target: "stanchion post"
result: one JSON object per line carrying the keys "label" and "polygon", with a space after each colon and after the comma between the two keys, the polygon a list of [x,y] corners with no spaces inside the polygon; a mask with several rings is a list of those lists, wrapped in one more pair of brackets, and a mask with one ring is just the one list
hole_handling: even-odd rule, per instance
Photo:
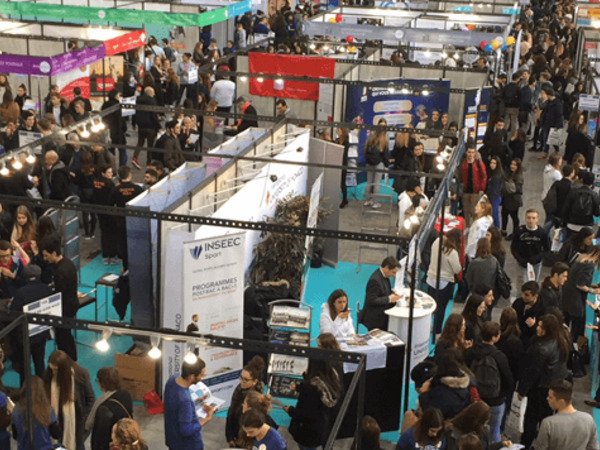
{"label": "stanchion post", "polygon": [[[414,252],[410,287],[409,306],[409,315],[406,347],[405,370],[404,401],[403,412],[408,411],[408,406],[410,386],[410,371],[412,347],[414,316],[414,307],[417,273],[417,254],[419,246],[419,236],[417,235],[414,247]],[[409,258],[410,256],[410,244],[409,246]]]}
{"label": "stanchion post", "polygon": [[30,450],[35,450],[33,443],[34,442],[33,435],[33,413],[31,381],[30,344],[28,322],[24,314],[19,318],[22,336],[23,348],[23,359],[24,383],[28,388],[25,393],[26,399],[26,414],[25,421],[27,432],[29,435],[29,446]]}

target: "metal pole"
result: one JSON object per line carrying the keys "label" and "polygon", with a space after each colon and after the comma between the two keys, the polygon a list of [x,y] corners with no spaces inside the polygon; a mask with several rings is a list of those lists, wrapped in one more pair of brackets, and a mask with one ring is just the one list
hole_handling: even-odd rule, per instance
{"label": "metal pole", "polygon": [[[440,228],[438,248],[437,262],[436,279],[436,296],[435,301],[439,308],[440,283],[442,256],[444,233],[445,207],[446,197],[447,193],[447,189],[444,182],[442,182],[439,188],[444,190],[442,197],[440,219]],[[436,329],[434,332],[433,337],[435,343],[435,335]]]}
{"label": "metal pole", "polygon": [[163,236],[162,235],[162,219],[157,219],[157,250],[156,265],[157,265],[155,273],[157,274],[155,298],[155,317],[154,319],[155,325],[158,329],[160,326],[162,313],[161,276],[162,271],[161,269],[162,261],[161,252]]}
{"label": "metal pole", "polygon": [[25,421],[27,432],[29,435],[30,450],[35,450],[33,443],[34,442],[33,435],[33,420],[31,386],[31,363],[29,331],[28,322],[24,313],[20,318],[21,328],[23,347],[23,362],[24,380],[25,386],[29,386],[25,393],[26,397],[26,412]]}
{"label": "metal pole", "polygon": [[357,421],[356,430],[357,430],[355,439],[357,444],[357,450],[361,450],[361,442],[362,432],[361,425],[362,419],[364,415],[364,406],[366,383],[366,359],[359,364],[358,370],[360,373],[357,402]]}
{"label": "metal pole", "polygon": [[[414,306],[417,272],[417,254],[419,246],[419,241],[418,236],[415,242],[414,251],[415,253],[413,257],[412,272],[410,286],[409,309],[409,313],[408,330],[406,348],[405,370],[404,401],[403,412],[408,411],[408,406],[410,386],[409,380],[410,380],[412,344],[414,317]],[[409,245],[409,257],[410,255],[410,243]]]}

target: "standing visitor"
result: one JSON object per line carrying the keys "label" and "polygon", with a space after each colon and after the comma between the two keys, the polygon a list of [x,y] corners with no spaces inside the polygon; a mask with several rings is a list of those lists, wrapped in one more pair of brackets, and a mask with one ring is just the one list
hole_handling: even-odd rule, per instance
{"label": "standing visitor", "polygon": [[89,414],[95,399],[93,388],[90,379],[89,372],[75,362],[63,351],[57,350],[49,357],[48,368],[44,376],[46,392],[50,400],[52,408],[57,414],[63,432],[62,443],[67,449],[84,450],[85,430],[85,421]]}
{"label": "standing visitor", "polygon": [[489,173],[488,182],[486,190],[486,193],[492,205],[492,214],[494,226],[499,227],[501,226],[500,210],[502,201],[502,196],[504,188],[504,175],[501,162],[498,156],[493,156],[489,162]]}
{"label": "standing visitor", "polygon": [[469,259],[475,258],[476,251],[478,242],[481,238],[485,238],[488,228],[493,225],[493,220],[491,216],[492,210],[492,206],[487,197],[483,196],[475,206],[475,219],[469,229],[465,252]]}
{"label": "standing visitor", "polygon": [[[434,321],[433,325],[434,337],[441,333],[447,305],[454,295],[455,279],[460,276],[462,269],[459,253],[462,238],[461,231],[457,229],[452,229],[443,236],[443,241],[439,236],[433,243],[431,249],[431,259],[427,275],[427,284],[428,292],[435,300],[437,305],[434,314]],[[441,257],[441,263],[438,268],[438,258],[440,247],[440,242],[442,242]],[[438,269],[440,274],[439,286],[437,279]]]}
{"label": "standing visitor", "polygon": [[364,148],[365,159],[367,168],[367,179],[364,206],[369,206],[377,209],[382,206],[376,199],[380,189],[380,185],[383,175],[382,170],[388,166],[387,154],[388,146],[388,140],[386,130],[379,129],[371,131],[367,139]]}
{"label": "standing visitor", "polygon": [[559,449],[580,450],[595,450],[599,449],[596,426],[593,417],[589,414],[576,410],[572,403],[573,385],[565,380],[558,380],[551,383],[549,387],[547,401],[551,409],[556,412],[553,416],[547,417],[542,422],[537,437],[533,443],[534,450],[550,450]]}
{"label": "standing visitor", "polygon": [[539,213],[534,209],[528,209],[526,213],[526,224],[519,227],[516,232],[511,244],[511,252],[519,264],[523,269],[523,280],[529,280],[527,264],[533,266],[535,281],[539,279],[542,266],[542,258],[544,253],[550,251],[550,242],[545,230],[538,225],[539,219]]}
{"label": "standing visitor", "polygon": [[378,328],[382,330],[387,330],[389,319],[384,311],[393,306],[400,299],[399,295],[392,291],[390,278],[395,276],[401,266],[395,257],[388,256],[382,261],[381,265],[370,277],[366,287],[366,293],[364,307],[359,313],[359,322],[366,326],[368,330]]}
{"label": "standing visitor", "polygon": [[183,363],[181,373],[171,376],[165,385],[164,396],[164,417],[165,443],[169,450],[204,450],[204,443],[202,437],[202,427],[212,419],[215,410],[212,406],[203,405],[207,414],[204,419],[197,418],[195,405],[189,389],[192,385],[201,381],[206,372],[204,360],[198,359],[194,364]]}
{"label": "standing visitor", "polygon": [[487,186],[487,173],[485,165],[477,156],[477,151],[474,146],[467,149],[465,158],[459,168],[458,176],[459,180],[462,185],[463,194],[462,195],[463,213],[465,220],[465,224],[468,228],[473,220],[475,213],[475,208]]}
{"label": "standing visitor", "polygon": [[519,327],[521,334],[521,339],[526,349],[531,340],[536,334],[537,325],[539,320],[545,313],[545,307],[539,298],[539,293],[540,289],[538,283],[534,281],[526,281],[521,288],[521,296],[514,301],[512,305],[517,314]]}
{"label": "standing visitor", "polygon": [[511,240],[519,227],[519,210],[523,205],[523,186],[524,182],[523,175],[522,163],[521,159],[516,158],[511,161],[505,182],[504,189],[501,214],[502,228],[502,235],[507,236],[508,219],[511,218],[513,223],[513,231],[506,239]]}

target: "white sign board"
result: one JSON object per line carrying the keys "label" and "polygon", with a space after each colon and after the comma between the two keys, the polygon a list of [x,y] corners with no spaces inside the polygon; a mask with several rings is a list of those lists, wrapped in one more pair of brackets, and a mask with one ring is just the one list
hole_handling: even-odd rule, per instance
{"label": "white sign board", "polygon": [[598,111],[600,108],[600,96],[596,95],[580,94],[579,99],[579,109],[585,111]]}
{"label": "white sign board", "polygon": [[[18,131],[19,141],[19,146],[22,147],[38,140],[43,137],[42,133],[38,132],[32,132],[21,130]],[[37,146],[33,151],[41,151],[41,146]]]}
{"label": "white sign board", "polygon": [[[62,316],[62,296],[60,292],[54,294],[23,306],[23,312],[31,314],[38,314],[58,316]],[[51,327],[47,325],[33,324],[29,326],[29,335],[32,336],[39,334],[50,329]]]}
{"label": "white sign board", "polygon": [[305,372],[308,370],[308,358],[297,357],[279,354],[272,354],[269,365],[268,373],[272,373],[301,376]]}
{"label": "white sign board", "polygon": [[[307,222],[307,228],[316,228],[318,221],[318,213],[320,201],[322,186],[323,177],[323,173],[321,173],[314,182],[311,190],[308,213]],[[306,236],[305,246],[306,250],[310,252],[310,247],[312,244],[314,237],[312,236]]]}
{"label": "white sign board", "polygon": [[[245,245],[245,232],[241,232],[188,242],[183,245],[183,319],[185,323],[192,320],[192,316],[199,315],[198,325],[198,333],[237,338],[243,338],[244,249]],[[205,361],[207,374],[204,382],[208,385],[215,396],[229,400],[238,381],[239,373],[242,367],[242,352],[234,349],[204,346],[199,348],[199,356]]]}

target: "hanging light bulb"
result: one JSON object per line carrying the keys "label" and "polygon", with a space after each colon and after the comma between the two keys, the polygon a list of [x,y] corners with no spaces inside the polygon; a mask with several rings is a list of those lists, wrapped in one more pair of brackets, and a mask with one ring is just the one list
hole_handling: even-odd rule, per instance
{"label": "hanging light bulb", "polygon": [[184,362],[189,365],[195,364],[198,360],[198,358],[192,350],[193,349],[188,349],[188,351],[184,357]]}
{"label": "hanging light bulb", "polygon": [[5,164],[0,171],[0,175],[3,176],[8,176],[10,173],[9,169],[8,169]]}
{"label": "hanging light bulb", "polygon": [[18,159],[14,159],[11,164],[13,168],[13,169],[18,170],[22,169],[23,165]]}
{"label": "hanging light bulb", "polygon": [[26,162],[29,164],[34,164],[36,162],[36,158],[34,154],[29,154],[26,158]]}
{"label": "hanging light bulb", "polygon": [[158,346],[160,342],[160,336],[159,336],[154,335],[150,337],[152,347],[148,353],[148,356],[152,359],[158,359],[161,357],[162,353],[159,347]]}
{"label": "hanging light bulb", "polygon": [[110,345],[108,341],[108,340],[112,334],[112,330],[108,329],[110,330],[104,330],[102,333],[102,338],[98,341],[96,342],[95,347],[99,352],[105,353],[110,349]]}
{"label": "hanging light bulb", "polygon": [[245,82],[247,81],[247,77],[245,76],[240,76],[238,79],[240,80],[238,81]]}

